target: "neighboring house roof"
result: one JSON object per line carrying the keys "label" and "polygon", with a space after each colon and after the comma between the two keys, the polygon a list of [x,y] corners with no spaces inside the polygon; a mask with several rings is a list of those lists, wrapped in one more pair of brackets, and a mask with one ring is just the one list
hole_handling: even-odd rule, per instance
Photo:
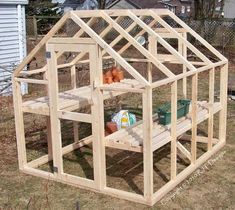
{"label": "neighboring house roof", "polygon": [[166,6],[169,7],[175,7],[179,5],[180,4],[191,4],[192,2],[192,0],[171,0],[167,1],[161,0],[116,0],[108,7],[106,8],[108,9],[112,8],[113,9],[131,9],[135,8],[137,9],[158,8],[166,8]]}
{"label": "neighboring house roof", "polygon": [[0,3],[1,4],[28,4],[28,0],[1,0]]}
{"label": "neighboring house roof", "polygon": [[134,2],[130,0],[117,0],[115,1],[106,8],[109,9],[111,8],[114,9],[141,9],[141,7]]}

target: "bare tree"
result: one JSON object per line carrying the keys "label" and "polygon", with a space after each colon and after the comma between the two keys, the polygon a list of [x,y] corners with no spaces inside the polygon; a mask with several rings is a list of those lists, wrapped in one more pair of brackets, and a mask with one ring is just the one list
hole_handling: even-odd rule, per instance
{"label": "bare tree", "polygon": [[[220,0],[222,1],[216,0],[194,0],[195,13],[195,17],[196,19],[211,18],[221,17],[224,5],[225,0]],[[216,8],[219,7],[220,7],[219,14],[217,13],[216,15]]]}
{"label": "bare tree", "polygon": [[106,4],[107,0],[97,0],[98,4],[98,9],[105,9],[106,8]]}

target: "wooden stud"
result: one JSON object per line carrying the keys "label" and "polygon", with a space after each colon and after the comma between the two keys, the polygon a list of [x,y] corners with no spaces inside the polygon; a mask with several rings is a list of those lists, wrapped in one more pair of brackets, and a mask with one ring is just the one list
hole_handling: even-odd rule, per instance
{"label": "wooden stud", "polygon": [[219,114],[219,140],[222,141],[226,141],[226,133],[227,115],[227,95],[228,77],[228,63],[227,63],[221,68],[220,73],[220,101],[222,109]]}
{"label": "wooden stud", "polygon": [[152,141],[152,129],[153,125],[152,114],[152,89],[150,88],[146,88],[145,93],[144,91],[142,100],[143,108],[143,148],[144,168],[144,196],[147,201],[147,202],[151,202],[153,194],[153,162]]}
{"label": "wooden stud", "polygon": [[191,163],[195,164],[195,163],[197,156],[197,144],[196,140],[197,136],[197,104],[198,86],[198,75],[196,72],[196,74],[192,76],[192,112],[191,116],[192,122],[192,137],[191,148],[191,152],[192,156]]}
{"label": "wooden stud", "polygon": [[100,190],[106,186],[106,177],[105,150],[104,127],[104,111],[103,98],[103,94],[99,87],[103,83],[102,60],[102,53],[101,49],[99,45],[94,45],[96,46],[91,47],[89,52],[90,60],[90,72],[91,92],[91,96],[93,102],[91,106],[92,124],[93,146],[94,175],[96,187]]}
{"label": "wooden stud", "polygon": [[[154,37],[150,36],[149,36],[148,40],[148,44],[149,52],[153,54],[156,58],[157,56],[157,41]],[[148,67],[147,65],[148,71],[148,80],[151,84],[152,82],[152,63],[150,62],[148,62]]]}
{"label": "wooden stud", "polygon": [[58,108],[59,110],[58,103],[58,79],[57,64],[56,55],[55,51],[51,50],[51,49],[48,44],[46,47],[47,52],[50,52],[50,58],[47,58],[47,63],[49,71],[48,72],[48,77],[49,87],[48,85],[49,97],[50,101],[49,102],[50,112],[51,132],[52,145],[53,159],[53,165],[55,170],[54,173],[59,177],[63,173],[63,169],[62,148],[61,129],[60,120],[58,114]]}
{"label": "wooden stud", "polygon": [[13,75],[12,80],[13,95],[14,105],[15,121],[16,135],[17,145],[18,159],[19,169],[22,170],[27,164],[26,149],[25,134],[24,127],[24,123],[22,107],[22,100],[21,89],[21,85],[19,82],[15,81],[15,77]]}
{"label": "wooden stud", "polygon": [[177,135],[176,131],[177,127],[176,128],[177,122],[177,81],[176,81],[172,83],[171,88],[171,180],[173,180],[176,178],[177,172]]}
{"label": "wooden stud", "polygon": [[208,150],[211,150],[212,148],[213,134],[214,118],[213,103],[214,105],[214,93],[215,77],[215,70],[213,67],[210,71],[209,69],[209,110],[208,127]]}
{"label": "wooden stud", "polygon": [[[183,95],[186,100],[187,98],[187,77],[184,77],[183,80]],[[182,51],[182,55],[187,59],[187,46],[183,43],[185,42],[181,42],[178,44],[181,44]],[[187,71],[187,68],[184,64],[183,66],[183,73],[184,75]],[[187,39],[187,34],[186,32],[181,35],[183,36],[186,41]]]}

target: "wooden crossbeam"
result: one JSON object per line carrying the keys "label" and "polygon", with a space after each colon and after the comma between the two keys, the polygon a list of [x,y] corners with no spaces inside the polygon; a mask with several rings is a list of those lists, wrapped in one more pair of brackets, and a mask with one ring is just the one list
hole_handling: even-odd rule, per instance
{"label": "wooden crossbeam", "polygon": [[113,58],[125,69],[137,80],[142,83],[148,86],[150,86],[150,84],[146,79],[142,77],[140,73],[139,73],[127,62],[114,50],[99,36],[88,26],[87,26],[85,22],[80,18],[72,11],[71,13],[71,17],[80,27],[84,28],[84,29],[89,36],[95,40],[100,46],[108,52],[108,54],[112,55]]}
{"label": "wooden crossbeam", "polygon": [[181,64],[185,64],[189,69],[197,71],[196,70],[196,68],[185,58],[181,55],[167,42],[158,34],[153,30],[149,27],[133,13],[129,10],[128,13],[130,18],[131,18],[141,27],[148,33],[152,36],[156,38],[159,43],[164,47],[177,58],[183,63]]}
{"label": "wooden crossbeam", "polygon": [[175,75],[165,66],[156,58],[147,50],[142,46],[127,32],[118,24],[111,19],[105,12],[101,12],[102,17],[108,22],[113,25],[114,28],[125,38],[137,49],[147,58],[158,68],[159,68],[166,76],[171,77]]}

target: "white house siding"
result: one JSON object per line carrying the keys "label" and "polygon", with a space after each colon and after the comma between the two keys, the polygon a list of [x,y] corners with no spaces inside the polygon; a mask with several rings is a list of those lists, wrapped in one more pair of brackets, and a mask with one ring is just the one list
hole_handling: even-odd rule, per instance
{"label": "white house siding", "polygon": [[[15,0],[13,1],[5,1],[5,3],[0,2],[0,89],[0,94],[7,95],[11,93],[11,81],[6,79],[11,78],[11,73],[15,67],[19,64],[26,55],[26,41],[25,18],[25,6],[21,4],[17,4],[23,2]],[[27,86],[24,84],[22,84],[22,90],[23,94],[27,92]],[[1,91],[3,89],[5,90]]]}
{"label": "white house siding", "polygon": [[235,18],[235,0],[225,0],[224,11],[224,17],[227,18]]}

